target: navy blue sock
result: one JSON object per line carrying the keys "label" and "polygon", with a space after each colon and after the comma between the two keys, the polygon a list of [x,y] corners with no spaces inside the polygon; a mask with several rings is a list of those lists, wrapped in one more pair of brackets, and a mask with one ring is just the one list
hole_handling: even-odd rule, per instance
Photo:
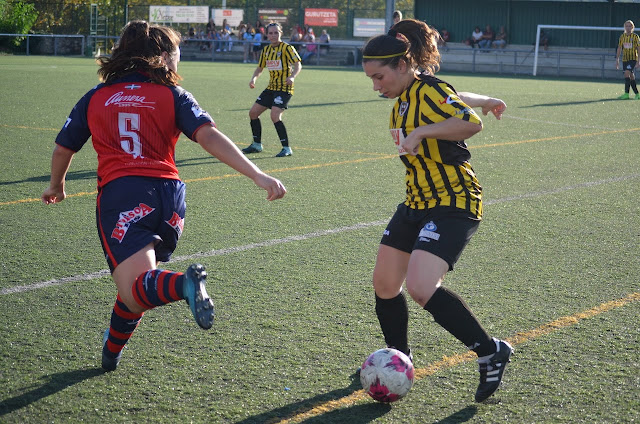
{"label": "navy blue sock", "polygon": [[140,275],[136,280],[132,288],[132,292],[134,299],[139,305],[145,309],[149,309],[177,301],[183,299],[183,283],[185,278],[183,273],[164,270],[157,269],[150,270]]}
{"label": "navy blue sock", "polygon": [[108,350],[114,358],[121,352],[142,319],[143,313],[137,314],[131,312],[122,301],[119,295],[118,295],[112,312],[108,337],[106,345]]}

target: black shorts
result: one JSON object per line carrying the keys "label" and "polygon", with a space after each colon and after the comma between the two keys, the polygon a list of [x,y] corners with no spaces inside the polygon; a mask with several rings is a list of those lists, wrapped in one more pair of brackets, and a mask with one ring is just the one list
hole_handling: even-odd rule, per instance
{"label": "black shorts", "polygon": [[156,260],[163,262],[168,262],[182,233],[186,208],[184,183],[178,180],[129,176],[116,179],[100,189],[97,197],[96,220],[98,231],[105,256],[111,272],[123,261],[139,251],[150,243],[155,242]]}
{"label": "black shorts", "polygon": [[292,94],[281,91],[276,91],[265,89],[256,100],[258,104],[271,109],[273,105],[281,109],[287,109],[290,100],[292,96]]}
{"label": "black shorts", "polygon": [[410,253],[414,250],[423,250],[431,253],[446,261],[449,265],[449,270],[453,270],[454,266],[461,254],[480,224],[480,220],[472,214],[461,209],[449,207],[439,207],[421,210],[412,209],[404,204],[400,204],[383,233],[381,244],[386,245]]}
{"label": "black shorts", "polygon": [[263,45],[254,45],[253,44],[252,49],[254,52],[259,52],[263,49]]}
{"label": "black shorts", "polygon": [[623,61],[622,71],[629,71],[633,73],[635,69],[637,62],[636,60],[632,60],[628,61]]}

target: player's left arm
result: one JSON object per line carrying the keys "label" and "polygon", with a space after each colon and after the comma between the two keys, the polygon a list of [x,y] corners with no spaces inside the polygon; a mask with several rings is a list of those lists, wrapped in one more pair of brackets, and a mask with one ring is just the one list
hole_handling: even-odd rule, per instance
{"label": "player's left arm", "polygon": [[506,109],[506,103],[500,99],[469,92],[462,92],[457,94],[463,102],[472,108],[481,107],[483,115],[487,115],[490,111],[499,121],[501,118],[503,113]]}
{"label": "player's left arm", "polygon": [[302,65],[300,61],[296,61],[292,66],[292,71],[290,75],[287,79],[286,81],[287,85],[293,85],[294,81],[294,80],[300,72],[302,68]]}

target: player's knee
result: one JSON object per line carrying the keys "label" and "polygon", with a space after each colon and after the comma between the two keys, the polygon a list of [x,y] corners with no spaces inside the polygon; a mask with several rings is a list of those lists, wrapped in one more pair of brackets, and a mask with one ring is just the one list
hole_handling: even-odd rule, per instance
{"label": "player's knee", "polygon": [[408,280],[407,283],[407,292],[416,303],[423,307],[424,307],[431,297],[437,288],[438,282],[423,281],[420,285],[416,282],[412,282]]}
{"label": "player's knee", "polygon": [[119,292],[120,297],[122,301],[129,310],[129,311],[133,313],[138,314],[145,312],[147,309],[138,304],[133,297],[132,293],[125,293]]}

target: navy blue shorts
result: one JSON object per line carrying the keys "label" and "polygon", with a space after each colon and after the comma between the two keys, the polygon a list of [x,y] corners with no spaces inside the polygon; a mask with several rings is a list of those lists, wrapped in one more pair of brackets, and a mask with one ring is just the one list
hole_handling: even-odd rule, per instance
{"label": "navy blue shorts", "polygon": [[116,179],[99,190],[96,208],[96,223],[103,250],[111,272],[123,261],[139,251],[150,243],[154,242],[157,261],[165,262],[169,260],[182,233],[186,208],[185,197],[185,184],[178,180],[129,176]]}
{"label": "navy blue shorts", "polygon": [[256,104],[257,103],[261,105],[270,109],[274,106],[283,109],[287,109],[290,100],[292,96],[292,94],[281,91],[276,91],[265,89],[256,100]]}
{"label": "navy blue shorts", "polygon": [[447,207],[437,207],[429,209],[419,210],[410,208],[404,204],[400,204],[383,233],[381,244],[386,245],[410,253],[414,250],[423,250],[438,256],[449,264],[449,270],[453,270],[454,266],[461,254],[480,224],[480,220],[471,213],[457,208]]}

